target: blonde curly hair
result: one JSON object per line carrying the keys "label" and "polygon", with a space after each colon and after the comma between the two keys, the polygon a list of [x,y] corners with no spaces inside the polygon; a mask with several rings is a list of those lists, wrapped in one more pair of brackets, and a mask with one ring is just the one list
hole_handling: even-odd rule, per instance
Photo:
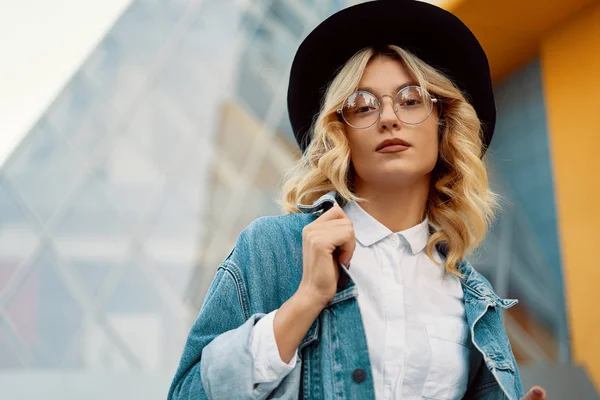
{"label": "blonde curly hair", "polygon": [[382,49],[366,48],[354,55],[343,67],[328,87],[320,112],[312,127],[312,139],[302,157],[287,175],[280,204],[285,213],[298,213],[297,204],[310,204],[323,194],[335,190],[345,203],[353,201],[365,201],[353,193],[350,147],[346,137],[344,124],[339,121],[336,113],[348,95],[355,91],[369,61],[375,57],[382,55],[398,59],[421,88],[441,99],[439,146],[438,162],[432,173],[431,185],[426,208],[429,221],[436,231],[430,237],[425,251],[433,261],[433,250],[437,244],[445,244],[447,251],[444,265],[447,272],[460,276],[457,267],[461,261],[477,247],[485,237],[498,207],[497,197],[489,188],[487,169],[481,158],[484,151],[482,127],[474,109],[461,92],[450,79],[409,52],[399,47],[390,45]]}

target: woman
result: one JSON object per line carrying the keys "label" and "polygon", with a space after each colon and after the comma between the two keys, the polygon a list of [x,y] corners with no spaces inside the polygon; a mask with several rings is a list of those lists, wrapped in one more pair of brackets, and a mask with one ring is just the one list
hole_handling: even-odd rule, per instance
{"label": "woman", "polygon": [[[258,219],[242,232],[234,249],[219,268],[190,335],[169,394],[170,399],[304,398],[309,399],[521,399],[523,393],[517,366],[499,314],[517,301],[500,299],[481,275],[463,258],[482,241],[497,206],[481,158],[493,135],[495,108],[486,56],[474,36],[459,20],[442,9],[416,1],[378,1],[358,5],[335,14],[314,30],[300,46],[292,67],[288,101],[291,123],[304,155],[284,188],[283,205],[288,215]],[[536,387],[525,398],[546,398]]]}

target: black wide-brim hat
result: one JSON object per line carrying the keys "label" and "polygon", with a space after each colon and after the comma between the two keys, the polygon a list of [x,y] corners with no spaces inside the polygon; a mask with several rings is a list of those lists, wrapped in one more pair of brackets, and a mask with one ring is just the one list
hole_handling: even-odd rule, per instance
{"label": "black wide-brim hat", "polygon": [[327,88],[343,65],[357,52],[367,47],[380,47],[388,45],[395,45],[409,51],[450,78],[463,93],[474,108],[482,124],[484,147],[488,146],[493,136],[496,117],[496,111],[489,66],[485,52],[472,32],[453,14],[436,6],[416,0],[378,0],[359,4],[342,10],[332,15],[316,27],[301,44],[292,63],[287,99],[289,116],[295,137],[303,152],[311,139],[311,125],[318,114]]}

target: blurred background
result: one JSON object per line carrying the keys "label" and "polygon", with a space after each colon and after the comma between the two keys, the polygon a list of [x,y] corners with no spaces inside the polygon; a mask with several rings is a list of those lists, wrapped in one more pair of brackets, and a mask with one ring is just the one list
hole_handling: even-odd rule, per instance
{"label": "blurred background", "polygon": [[[281,213],[275,203],[284,171],[299,157],[287,116],[286,93],[290,63],[300,42],[319,22],[336,11],[360,1],[340,0],[0,0],[0,331],[0,399],[164,399],[191,326],[218,265],[230,251],[240,231],[256,217]],[[495,83],[499,115],[495,137],[486,157],[495,190],[503,196],[503,211],[472,263],[491,280],[499,296],[520,299],[520,304],[503,315],[526,385],[545,384],[552,398],[596,399],[600,382],[600,312],[594,297],[600,292],[600,263],[597,251],[600,187],[597,149],[600,145],[598,114],[600,107],[600,0],[449,0],[433,2],[457,14],[477,35],[488,54]]]}

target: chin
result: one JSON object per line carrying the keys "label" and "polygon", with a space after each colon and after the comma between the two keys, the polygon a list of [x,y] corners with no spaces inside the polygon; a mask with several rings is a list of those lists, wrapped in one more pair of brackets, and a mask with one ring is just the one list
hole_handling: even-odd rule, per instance
{"label": "chin", "polygon": [[371,177],[370,181],[377,185],[402,186],[411,185],[424,179],[427,179],[429,175],[426,170],[423,170],[411,168],[386,168],[371,172]]}
{"label": "chin", "polygon": [[378,169],[375,173],[378,175],[383,174],[390,176],[405,176],[417,176],[426,174],[426,169],[424,166],[415,164],[414,160],[412,160],[399,158],[394,160],[389,160],[385,162],[374,165],[378,165]]}

